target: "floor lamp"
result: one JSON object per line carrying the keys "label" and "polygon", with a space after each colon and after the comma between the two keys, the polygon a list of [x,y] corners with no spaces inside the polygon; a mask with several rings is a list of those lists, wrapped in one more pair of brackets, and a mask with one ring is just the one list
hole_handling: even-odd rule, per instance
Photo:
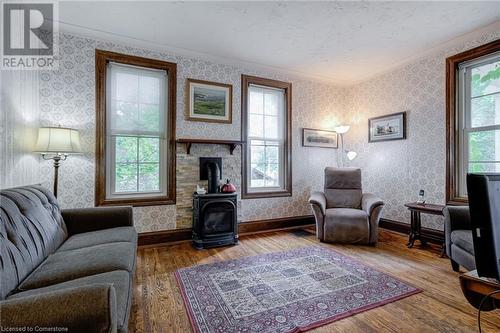
{"label": "floor lamp", "polygon": [[357,157],[357,153],[355,151],[351,151],[347,149],[344,149],[344,134],[348,132],[351,126],[347,125],[342,125],[334,128],[335,132],[340,135],[340,166],[344,168],[345,162],[344,154],[346,155],[349,161],[351,161]]}
{"label": "floor lamp", "polygon": [[54,164],[54,184],[53,193],[57,198],[58,186],[58,171],[60,164],[60,162],[66,160],[69,154],[78,154],[81,150],[79,133],[76,129],[57,127],[41,127],[38,131],[38,137],[35,149],[35,152],[41,153],[43,160],[53,160]]}

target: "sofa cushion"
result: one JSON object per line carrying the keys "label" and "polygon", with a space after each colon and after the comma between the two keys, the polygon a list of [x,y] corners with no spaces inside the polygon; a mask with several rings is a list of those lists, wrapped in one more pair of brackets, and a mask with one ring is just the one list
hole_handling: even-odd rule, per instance
{"label": "sofa cushion", "polygon": [[29,276],[22,282],[18,288],[20,290],[25,290],[43,287],[71,280],[78,278],[116,270],[125,270],[129,272],[133,271],[135,264],[135,244],[128,242],[114,242],[116,243],[102,244],[85,248],[63,251],[58,251],[54,254],[50,256]]}
{"label": "sofa cushion", "polygon": [[66,227],[63,221],[59,207],[55,198],[50,191],[40,186],[24,186],[0,191],[0,281],[0,299],[4,298],[41,263],[61,245],[67,237]]}
{"label": "sofa cushion", "polygon": [[364,211],[359,209],[343,208],[331,208],[326,210],[324,225],[324,239],[328,241],[344,243],[368,243],[370,234],[369,229],[369,225],[368,214]]}
{"label": "sofa cushion", "polygon": [[72,236],[67,239],[57,251],[63,251],[76,249],[88,247],[96,245],[117,242],[131,242],[135,244],[137,241],[137,233],[134,227],[120,227],[114,228],[106,229],[78,234]]}
{"label": "sofa cushion", "polygon": [[[41,288],[20,292],[12,295],[7,299],[16,299],[28,296],[38,295],[43,296],[44,293],[62,290],[69,288],[76,288],[90,285],[106,283],[112,284],[115,288],[117,312],[118,327],[122,327],[127,317],[128,319],[127,313],[128,305],[131,300],[131,284],[130,273],[126,271],[115,271],[111,272],[103,273],[72,280]],[[57,304],[53,305],[57,307]]]}
{"label": "sofa cushion", "polygon": [[451,239],[452,243],[466,251],[472,254],[474,253],[473,240],[472,230],[456,230],[451,233]]}

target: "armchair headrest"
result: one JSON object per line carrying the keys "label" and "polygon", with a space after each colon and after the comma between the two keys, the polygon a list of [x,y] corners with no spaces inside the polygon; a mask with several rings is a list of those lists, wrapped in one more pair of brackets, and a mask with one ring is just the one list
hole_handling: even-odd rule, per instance
{"label": "armchair headrest", "polygon": [[361,180],[361,170],[358,168],[346,168],[326,167],[325,170],[325,189],[362,189]]}

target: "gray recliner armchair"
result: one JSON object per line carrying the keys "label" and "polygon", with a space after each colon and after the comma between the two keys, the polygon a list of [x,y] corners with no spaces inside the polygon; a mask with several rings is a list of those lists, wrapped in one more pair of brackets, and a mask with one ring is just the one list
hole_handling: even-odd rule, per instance
{"label": "gray recliner armchair", "polygon": [[324,192],[315,191],[311,195],[309,202],[311,205],[316,222],[316,232],[317,236],[321,241],[328,242],[366,244],[375,245],[378,239],[378,225],[382,210],[384,205],[383,201],[372,194],[366,193],[362,194],[361,177],[361,170],[356,168],[337,168],[329,167],[325,169],[325,179]]}
{"label": "gray recliner armchair", "polygon": [[443,211],[445,224],[444,228],[445,234],[446,255],[450,258],[453,270],[457,272],[459,271],[459,266],[462,266],[468,270],[473,270],[476,268],[473,243],[472,229],[470,220],[469,207],[467,206],[447,206]]}

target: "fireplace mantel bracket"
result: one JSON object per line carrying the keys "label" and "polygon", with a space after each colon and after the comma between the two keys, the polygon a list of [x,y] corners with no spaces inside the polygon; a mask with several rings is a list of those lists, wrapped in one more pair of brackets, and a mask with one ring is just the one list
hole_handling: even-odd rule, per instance
{"label": "fireplace mantel bracket", "polygon": [[176,143],[185,144],[186,146],[186,150],[187,154],[190,154],[190,152],[192,144],[207,144],[224,145],[228,145],[230,150],[230,153],[232,156],[235,149],[238,145],[243,145],[244,141],[228,140],[204,139],[192,139],[184,138],[182,139],[177,139]]}

